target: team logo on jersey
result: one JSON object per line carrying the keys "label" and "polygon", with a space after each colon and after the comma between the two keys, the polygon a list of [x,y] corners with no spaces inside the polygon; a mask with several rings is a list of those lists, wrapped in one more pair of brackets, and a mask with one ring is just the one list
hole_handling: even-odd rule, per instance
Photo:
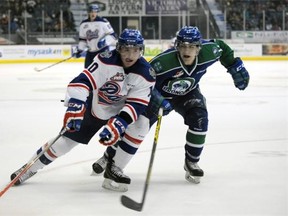
{"label": "team logo on jersey", "polygon": [[124,74],[119,72],[116,72],[118,73],[109,79],[112,81],[119,81],[117,82],[122,81],[124,80]]}
{"label": "team logo on jersey", "polygon": [[83,30],[84,29],[85,29],[89,27],[89,25],[88,24],[84,24]]}
{"label": "team logo on jersey", "polygon": [[193,89],[195,82],[195,80],[196,79],[188,77],[190,78],[177,79],[171,80],[167,83],[168,84],[162,87],[163,91],[167,92],[167,93],[175,95],[180,95],[178,96],[184,95],[191,91]]}
{"label": "team logo on jersey", "polygon": [[99,103],[104,104],[112,104],[120,100],[123,96],[122,97],[119,93],[121,92],[121,87],[115,82],[109,81],[105,83],[99,90],[98,97],[99,95]]}
{"label": "team logo on jersey", "polygon": [[154,70],[157,72],[161,71],[162,70],[162,66],[160,62],[155,62],[153,65]]}
{"label": "team logo on jersey", "polygon": [[94,31],[88,30],[86,33],[86,39],[89,41],[95,38],[97,38],[95,39],[99,38],[99,30],[97,29]]}
{"label": "team logo on jersey", "polygon": [[219,50],[215,47],[213,47],[212,51],[215,56],[217,55],[218,51]]}
{"label": "team logo on jersey", "polygon": [[184,74],[184,72],[182,69],[181,71],[177,71],[174,76],[171,77],[175,78],[178,78]]}
{"label": "team logo on jersey", "polygon": [[223,50],[218,46],[217,47],[213,47],[212,50],[212,51],[215,56],[219,56],[221,51]]}
{"label": "team logo on jersey", "polygon": [[155,78],[156,78],[156,74],[155,70],[151,67],[150,69],[149,67],[149,72],[152,77]]}

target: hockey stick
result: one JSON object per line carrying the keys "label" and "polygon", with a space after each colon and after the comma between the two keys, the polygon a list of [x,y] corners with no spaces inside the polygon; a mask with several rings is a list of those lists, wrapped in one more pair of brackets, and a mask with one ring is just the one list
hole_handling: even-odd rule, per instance
{"label": "hockey stick", "polygon": [[47,69],[52,67],[56,65],[66,61],[72,58],[74,56],[71,56],[67,58],[53,64],[48,66],[41,69],[39,69],[36,67],[33,69],[37,72],[40,72]]}
{"label": "hockey stick", "polygon": [[142,201],[139,203],[124,195],[121,196],[121,203],[126,207],[136,211],[142,211],[144,204],[148,188],[151,175],[152,167],[156,150],[160,128],[163,113],[163,109],[161,108],[160,107],[158,115],[158,119],[155,132],[153,146],[151,154],[150,159],[148,170],[146,177],[143,195],[142,196]]}
{"label": "hockey stick", "polygon": [[68,130],[65,128],[63,129],[62,129],[60,133],[55,138],[51,143],[46,146],[45,147],[37,156],[28,163],[27,164],[25,168],[12,180],[11,181],[0,193],[0,197],[11,187],[15,184],[15,183],[24,173],[28,171],[31,166],[47,151],[60,137]]}

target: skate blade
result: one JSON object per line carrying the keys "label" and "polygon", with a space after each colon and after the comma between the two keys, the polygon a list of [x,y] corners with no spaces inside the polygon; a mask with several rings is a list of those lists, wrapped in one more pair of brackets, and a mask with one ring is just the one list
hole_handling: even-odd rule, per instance
{"label": "skate blade", "polygon": [[196,184],[199,184],[200,182],[201,177],[195,176],[191,176],[189,172],[186,172],[185,177],[185,179],[189,182]]}
{"label": "skate blade", "polygon": [[103,175],[103,171],[102,173],[97,173],[93,171],[92,171],[90,175],[91,176],[102,176]]}
{"label": "skate blade", "polygon": [[123,183],[118,183],[111,180],[112,179],[107,179],[105,178],[103,182],[102,187],[109,190],[120,192],[124,192],[128,191],[128,185]]}

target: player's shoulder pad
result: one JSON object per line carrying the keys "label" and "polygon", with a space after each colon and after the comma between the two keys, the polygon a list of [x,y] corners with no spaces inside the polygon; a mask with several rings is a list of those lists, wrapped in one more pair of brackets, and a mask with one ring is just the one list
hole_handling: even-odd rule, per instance
{"label": "player's shoulder pad", "polygon": [[202,40],[202,44],[201,42],[202,46],[200,52],[202,53],[206,51],[207,50],[216,49],[220,49],[219,45],[218,45],[214,39],[209,40],[211,39],[207,40]]}
{"label": "player's shoulder pad", "polygon": [[[168,49],[154,57],[154,58],[150,60],[150,64],[154,69],[156,73],[156,74],[161,73],[163,69],[168,67],[170,66],[171,62],[172,64],[175,63],[175,58],[178,63],[178,56],[177,58],[178,52],[176,49],[172,48],[170,49]],[[165,65],[169,65],[169,66],[165,66]]]}
{"label": "player's shoulder pad", "polygon": [[216,43],[215,39],[205,39],[207,40],[203,39],[202,38],[201,44],[202,42],[202,46],[205,45],[211,44],[215,44]]}
{"label": "player's shoulder pad", "polygon": [[131,73],[138,74],[145,78],[147,81],[151,82],[155,82],[156,78],[156,74],[154,70],[151,66],[145,59],[144,57],[140,57],[136,63],[131,67],[125,70],[126,73]]}
{"label": "player's shoulder pad", "polygon": [[155,61],[159,61],[166,60],[164,61],[175,58],[175,54],[176,56],[178,52],[175,48],[169,48],[171,49],[166,49],[166,50],[158,54],[148,62],[151,63]]}
{"label": "player's shoulder pad", "polygon": [[82,20],[80,24],[80,25],[84,23],[90,22],[90,19],[88,18],[83,20]]}
{"label": "player's shoulder pad", "polygon": [[202,42],[202,46],[205,45],[212,45],[210,44],[214,45],[213,44],[215,45],[224,44],[222,43],[226,44],[223,40],[219,39],[212,39],[204,40],[203,38]]}
{"label": "player's shoulder pad", "polygon": [[108,23],[109,21],[105,18],[98,16],[97,16],[95,20],[95,21]]}
{"label": "player's shoulder pad", "polygon": [[203,62],[210,61],[213,59],[215,60],[220,58],[223,52],[222,48],[219,45],[216,41],[215,39],[211,39],[207,40],[202,40],[202,46],[200,51],[198,55],[198,62]]}
{"label": "player's shoulder pad", "polygon": [[115,65],[120,66],[122,65],[121,62],[120,56],[118,55],[116,50],[108,51],[109,50],[102,52],[97,55],[97,57],[103,64],[108,65]]}

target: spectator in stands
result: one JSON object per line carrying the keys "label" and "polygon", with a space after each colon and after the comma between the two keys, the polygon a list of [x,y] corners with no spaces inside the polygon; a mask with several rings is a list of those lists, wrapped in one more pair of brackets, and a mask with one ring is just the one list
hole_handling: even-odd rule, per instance
{"label": "spectator in stands", "polygon": [[36,5],[37,4],[35,0],[27,0],[26,3],[26,10],[29,14],[33,14],[34,13],[34,9]]}
{"label": "spectator in stands", "polygon": [[5,14],[3,14],[0,21],[1,27],[3,31],[4,34],[8,33],[8,28],[9,20],[7,15]]}
{"label": "spectator in stands", "polygon": [[19,28],[18,21],[18,19],[17,18],[13,18],[10,24],[10,29],[11,33],[16,33]]}
{"label": "spectator in stands", "polygon": [[17,2],[17,1],[12,5],[11,12],[12,12],[11,16],[17,17],[18,19],[22,17],[23,9],[22,3],[21,2]]}
{"label": "spectator in stands", "polygon": [[274,23],[276,22],[272,23],[272,27],[271,30],[274,31],[281,31],[282,30],[280,26],[276,23]]}
{"label": "spectator in stands", "polygon": [[[265,0],[267,1],[259,0],[228,0],[226,1],[216,0],[221,6],[223,13],[226,8],[227,16],[227,25],[230,26],[232,31],[238,30],[281,30],[283,19],[283,10],[287,10],[287,0]],[[243,12],[245,12],[245,16],[246,24],[245,29],[243,27],[244,23]],[[265,13],[265,25],[263,22],[263,13]],[[288,22],[286,18],[285,26]],[[263,29],[263,24],[266,27]]]}
{"label": "spectator in stands", "polygon": [[[62,26],[63,27],[63,31],[67,32],[71,31],[75,31],[74,19],[73,14],[68,7],[67,9],[66,9],[62,11],[63,12],[61,16],[61,10],[56,13],[56,22],[55,27],[54,25],[56,31],[61,31]],[[63,26],[60,25],[64,24],[63,25]]]}
{"label": "spectator in stands", "polygon": [[44,16],[45,31],[49,32],[52,31],[53,27],[53,20],[51,16],[49,15],[47,11],[45,11]]}
{"label": "spectator in stands", "polygon": [[67,30],[71,31],[75,31],[74,18],[73,14],[69,8],[67,8],[67,9],[63,11],[63,18],[67,24]]}

